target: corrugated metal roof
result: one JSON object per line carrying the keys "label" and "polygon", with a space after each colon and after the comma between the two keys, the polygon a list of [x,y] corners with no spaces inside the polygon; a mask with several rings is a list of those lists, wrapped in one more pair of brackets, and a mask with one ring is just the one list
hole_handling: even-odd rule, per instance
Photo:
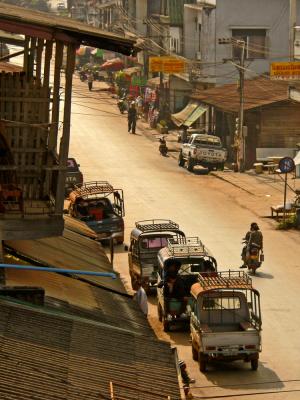
{"label": "corrugated metal roof", "polygon": [[[5,245],[17,252],[17,254],[32,260],[40,264],[51,267],[79,269],[90,271],[105,272],[112,272],[113,269],[100,243],[80,235],[65,228],[63,236],[57,237],[53,237],[34,240],[10,241],[5,241]],[[80,279],[98,285],[102,287],[120,293],[127,294],[119,276],[115,279],[91,276],[81,276]]]}
{"label": "corrugated metal roof", "polygon": [[95,287],[88,284],[72,278],[53,273],[46,274],[42,272],[34,271],[22,271],[22,275],[18,270],[7,269],[6,274],[6,284],[9,286],[37,286],[41,287],[45,290],[46,304],[51,307],[74,315],[99,321],[109,325],[125,329],[137,333],[154,337],[154,333],[151,328],[136,302],[130,298]]}
{"label": "corrugated metal roof", "polygon": [[203,114],[208,110],[208,107],[202,104],[199,101],[195,100],[191,100],[184,109],[177,113],[171,115],[171,118],[174,123],[179,127],[183,125],[189,127]]}
{"label": "corrugated metal roof", "polygon": [[112,382],[116,399],[131,400],[145,400],[166,399],[168,395],[174,400],[180,398],[175,362],[169,344],[144,336],[136,335],[117,328],[108,327],[94,321],[89,321],[68,315],[63,315],[37,307],[31,307],[0,299],[0,340],[1,344],[0,363],[0,397],[11,400],[75,400],[82,399],[89,400],[110,399],[110,382]]}
{"label": "corrugated metal roof", "polygon": [[126,54],[131,54],[134,47],[135,41],[117,35],[94,27],[69,18],[63,18],[52,14],[14,6],[10,4],[0,3],[0,29],[9,32],[23,34],[28,34],[32,32],[33,36],[49,40],[59,38],[64,41],[72,39],[79,43],[85,44],[104,49],[120,52]]}
{"label": "corrugated metal roof", "polygon": [[[265,78],[257,78],[259,79],[247,80],[245,82],[245,86],[244,90],[245,96],[244,109],[249,110],[274,103],[288,100],[288,83],[284,82],[272,81]],[[240,103],[239,93],[237,84],[228,84],[198,92],[197,92],[190,97],[199,100],[204,103],[211,105],[221,110],[237,113],[239,111]]]}

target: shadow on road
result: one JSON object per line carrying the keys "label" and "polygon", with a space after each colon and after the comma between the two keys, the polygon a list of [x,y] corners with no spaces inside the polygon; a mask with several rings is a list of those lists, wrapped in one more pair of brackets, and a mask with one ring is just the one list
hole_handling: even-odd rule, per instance
{"label": "shadow on road", "polygon": [[256,272],[256,275],[254,277],[258,278],[273,279],[274,279],[274,276],[273,275],[268,273],[262,272],[258,271],[260,272]]}
{"label": "shadow on road", "polygon": [[[252,371],[249,363],[236,362],[228,363],[216,362],[209,365],[208,370],[205,374],[206,378],[215,386],[223,388],[242,391],[240,390],[244,389],[246,393],[250,389],[256,389],[259,393],[266,390],[277,389],[275,390],[283,389],[285,386],[276,373],[272,370],[266,367],[263,362],[260,362],[257,372]],[[238,373],[238,384],[236,377],[234,379],[232,373]],[[229,383],[232,379],[233,383]],[[207,390],[210,387],[206,387]]]}

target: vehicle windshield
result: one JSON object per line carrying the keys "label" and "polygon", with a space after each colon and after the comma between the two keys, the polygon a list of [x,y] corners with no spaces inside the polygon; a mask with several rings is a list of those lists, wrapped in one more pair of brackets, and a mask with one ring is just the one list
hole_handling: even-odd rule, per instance
{"label": "vehicle windshield", "polygon": [[67,168],[68,172],[73,172],[78,171],[78,166],[74,158],[69,158],[67,161]]}
{"label": "vehicle windshield", "polygon": [[216,270],[214,264],[210,259],[201,258],[197,260],[182,261],[182,264],[180,269],[178,273],[181,275],[195,273],[213,272]]}
{"label": "vehicle windshield", "polygon": [[206,138],[197,137],[194,139],[193,144],[201,146],[206,146],[221,147],[221,142],[219,138],[214,136],[210,136],[212,137],[204,137]]}
{"label": "vehicle windshield", "polygon": [[143,238],[140,244],[141,249],[157,249],[157,250],[167,246],[167,238],[165,237],[152,237],[150,238]]}

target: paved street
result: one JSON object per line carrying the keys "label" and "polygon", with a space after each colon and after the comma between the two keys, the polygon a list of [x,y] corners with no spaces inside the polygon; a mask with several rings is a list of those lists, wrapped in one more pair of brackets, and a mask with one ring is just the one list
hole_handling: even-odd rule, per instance
{"label": "paved street", "polygon": [[[108,180],[116,187],[123,188],[125,193],[126,216],[125,220],[126,228],[125,241],[127,242],[135,221],[142,219],[167,218],[179,223],[188,236],[199,235],[201,239],[210,249],[217,258],[221,270],[236,269],[240,264],[241,239],[252,222],[257,220],[265,236],[265,255],[266,259],[261,272],[252,280],[262,295],[263,329],[263,347],[258,372],[251,372],[249,365],[238,362],[231,364],[219,364],[210,368],[206,376],[199,372],[198,364],[192,360],[188,333],[179,332],[168,334],[163,332],[157,318],[155,297],[149,298],[150,308],[150,321],[159,337],[172,341],[177,346],[180,358],[187,361],[190,375],[196,379],[193,391],[195,398],[214,398],[223,395],[233,398],[237,395],[244,394],[243,399],[252,399],[254,393],[285,391],[279,394],[260,395],[264,399],[298,399],[300,388],[300,344],[299,339],[300,313],[299,293],[300,289],[299,233],[276,231],[272,221],[262,218],[262,198],[252,195],[210,175],[192,174],[178,167],[174,158],[162,158],[158,152],[158,144],[148,140],[138,129],[137,135],[127,134],[126,117],[120,115],[113,99],[107,93],[96,91],[88,93],[87,86],[75,78],[70,156],[75,157],[80,164],[85,180]],[[129,283],[127,255],[119,245],[114,264]],[[265,216],[270,212],[266,205]]]}

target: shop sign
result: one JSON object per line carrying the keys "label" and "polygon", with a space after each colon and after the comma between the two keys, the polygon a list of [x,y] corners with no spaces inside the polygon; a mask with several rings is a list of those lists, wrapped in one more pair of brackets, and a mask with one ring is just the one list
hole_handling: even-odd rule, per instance
{"label": "shop sign", "polygon": [[270,69],[270,73],[271,79],[276,80],[300,80],[300,62],[273,62],[275,63],[271,63]]}
{"label": "shop sign", "polygon": [[168,57],[163,56],[159,57],[150,57],[149,60],[149,71],[152,72],[162,72],[171,74],[172,73],[181,73],[185,71],[185,61],[177,58],[175,57]]}

